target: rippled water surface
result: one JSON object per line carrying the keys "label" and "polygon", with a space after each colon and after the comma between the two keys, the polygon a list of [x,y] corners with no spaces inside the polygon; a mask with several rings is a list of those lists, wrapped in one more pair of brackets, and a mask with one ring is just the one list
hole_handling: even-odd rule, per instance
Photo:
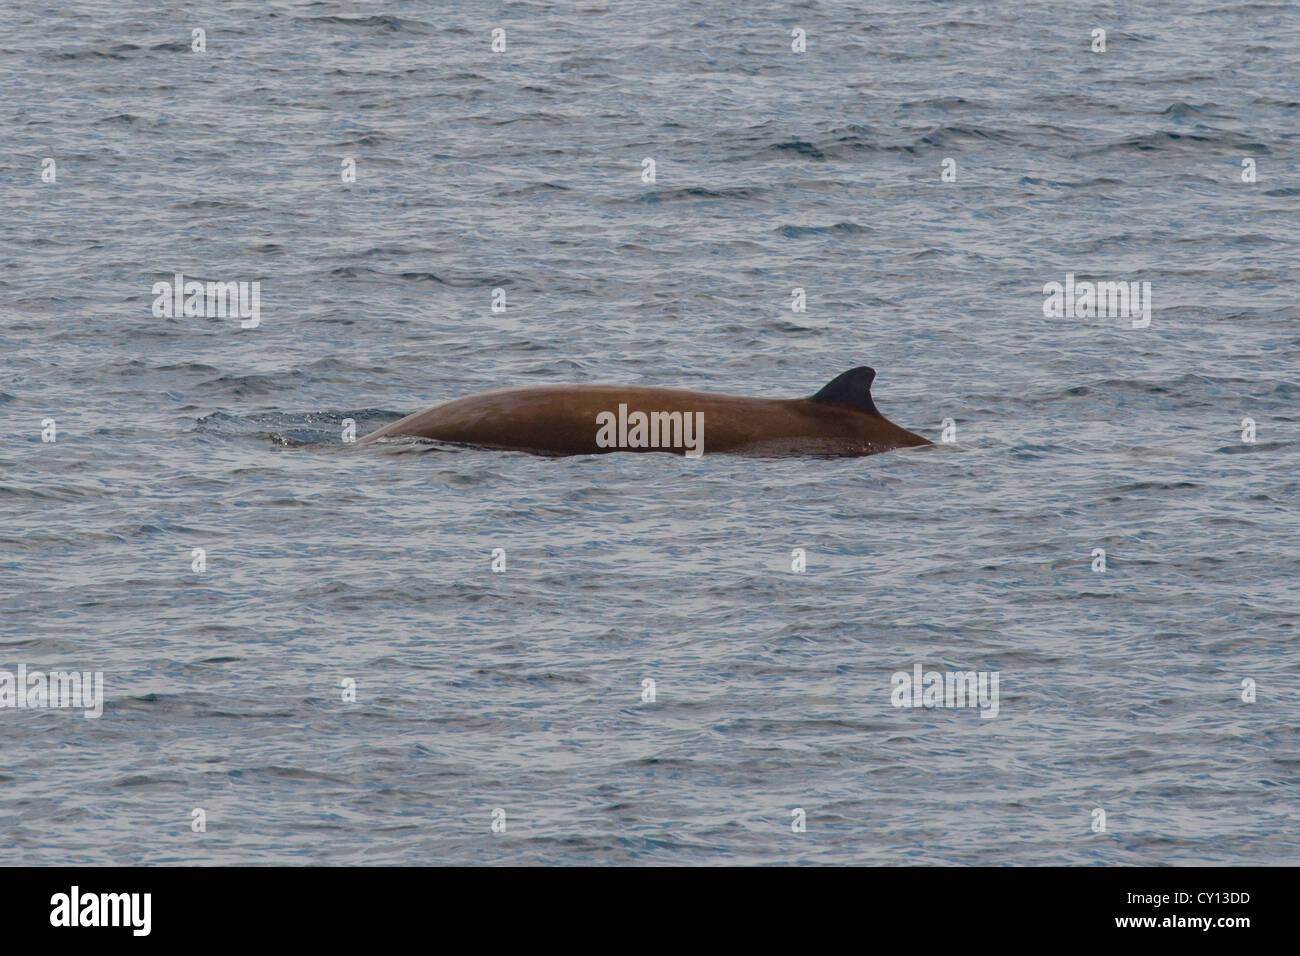
{"label": "rippled water surface", "polygon": [[[1300,233],[1300,7],[1287,3],[1051,3],[273,3],[7,5],[0,22],[0,669],[103,671],[105,713],[0,708],[0,846],[47,863],[1300,863],[1297,626],[1300,622],[1297,238]],[[876,367],[875,399],[886,416],[937,441],[951,418],[956,443],[853,460],[614,455],[560,459],[403,443],[358,447],[340,441],[345,418],[362,433],[436,402],[503,385],[605,381],[792,398],[861,363]],[[261,282],[261,322],[153,315],[153,285],[179,271],[197,279]],[[1043,317],[1043,286],[1066,277],[1151,282],[1153,321]],[[914,668],[998,672],[1000,712],[892,707],[891,675]]]}

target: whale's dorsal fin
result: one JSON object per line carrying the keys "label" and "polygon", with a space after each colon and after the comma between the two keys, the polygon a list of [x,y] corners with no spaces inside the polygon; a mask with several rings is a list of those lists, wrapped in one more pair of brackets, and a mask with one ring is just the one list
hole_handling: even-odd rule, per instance
{"label": "whale's dorsal fin", "polygon": [[876,374],[872,367],[860,366],[842,373],[832,380],[813,396],[812,400],[824,403],[848,406],[883,418],[875,405],[870,390]]}

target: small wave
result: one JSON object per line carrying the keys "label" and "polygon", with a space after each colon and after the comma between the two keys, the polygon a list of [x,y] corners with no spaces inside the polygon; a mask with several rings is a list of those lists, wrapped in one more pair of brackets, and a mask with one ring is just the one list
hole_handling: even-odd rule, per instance
{"label": "small wave", "polygon": [[786,238],[800,238],[808,236],[825,235],[838,236],[871,234],[873,230],[852,222],[842,222],[827,226],[800,226],[788,225],[780,227],[776,230],[778,234]]}
{"label": "small wave", "polygon": [[1118,152],[1122,153],[1129,152],[1142,153],[1154,151],[1176,150],[1186,148],[1201,152],[1208,147],[1255,153],[1269,153],[1267,144],[1245,141],[1232,133],[1181,133],[1170,131],[1156,131],[1150,133],[1128,136],[1122,139],[1077,152],[1072,158]]}
{"label": "small wave", "polygon": [[545,182],[540,182],[502,189],[497,195],[502,198],[523,198],[554,193],[572,192],[572,188],[559,183]]}
{"label": "small wave", "polygon": [[234,415],[224,412],[215,412],[196,420],[196,431],[221,438],[266,442],[283,447],[321,446],[343,446],[343,422],[350,418],[355,424],[355,435],[359,438],[407,414],[378,409],[362,409],[335,412],[284,413],[276,412],[246,415]]}
{"label": "small wave", "polygon": [[1217,111],[1214,104],[1210,103],[1198,105],[1185,101],[1181,101],[1167,107],[1161,114],[1177,118],[1193,118],[1206,116],[1225,118],[1229,115]]}
{"label": "small wave", "polygon": [[[79,50],[55,52],[46,54],[47,59],[58,61],[73,62],[99,60],[123,60],[128,59],[131,53],[138,52],[141,48],[135,45],[127,43],[117,45],[109,49],[93,48],[87,48]],[[187,50],[189,45],[184,45]]]}
{"label": "small wave", "polygon": [[[295,22],[307,25],[340,26],[356,30],[388,31],[395,32],[410,32],[420,34],[429,34],[433,32],[432,28],[426,23],[393,15],[372,15],[355,17],[335,16],[295,17]],[[445,32],[455,32],[453,28]]]}

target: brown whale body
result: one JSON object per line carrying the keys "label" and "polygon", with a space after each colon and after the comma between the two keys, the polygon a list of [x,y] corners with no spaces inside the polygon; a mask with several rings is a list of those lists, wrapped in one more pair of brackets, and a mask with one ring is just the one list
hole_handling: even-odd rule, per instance
{"label": "brown whale body", "polygon": [[366,436],[362,441],[404,436],[546,455],[598,454],[614,451],[661,451],[685,453],[685,447],[602,447],[597,441],[601,413],[617,415],[622,404],[627,412],[703,414],[702,452],[774,456],[819,455],[861,456],[906,447],[928,445],[932,442],[886,420],[875,407],[870,390],[876,372],[865,365],[842,373],[811,397],[785,400],[755,398],[673,389],[602,385],[558,385],[502,389],[461,398],[406,417]]}

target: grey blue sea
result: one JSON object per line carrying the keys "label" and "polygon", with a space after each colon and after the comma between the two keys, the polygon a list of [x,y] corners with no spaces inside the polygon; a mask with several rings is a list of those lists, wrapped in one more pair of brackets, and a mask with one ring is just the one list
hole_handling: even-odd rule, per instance
{"label": "grey blue sea", "polygon": [[[521,2],[4,2],[0,22],[0,855],[41,864],[741,864],[1150,865],[1300,864],[1300,410],[1300,5],[1288,2]],[[611,454],[560,459],[401,440],[361,446],[344,441],[441,401],[506,385],[607,382],[784,398],[808,395],[854,365],[872,365],[880,411],[936,446],[852,459]],[[195,281],[260,283],[258,321],[162,309],[155,288],[180,273]],[[1048,314],[1046,286],[1069,282],[1150,283],[1149,316]],[[997,706],[926,706],[895,688],[916,669],[997,676]],[[22,695],[34,673],[102,673],[102,715]]]}

